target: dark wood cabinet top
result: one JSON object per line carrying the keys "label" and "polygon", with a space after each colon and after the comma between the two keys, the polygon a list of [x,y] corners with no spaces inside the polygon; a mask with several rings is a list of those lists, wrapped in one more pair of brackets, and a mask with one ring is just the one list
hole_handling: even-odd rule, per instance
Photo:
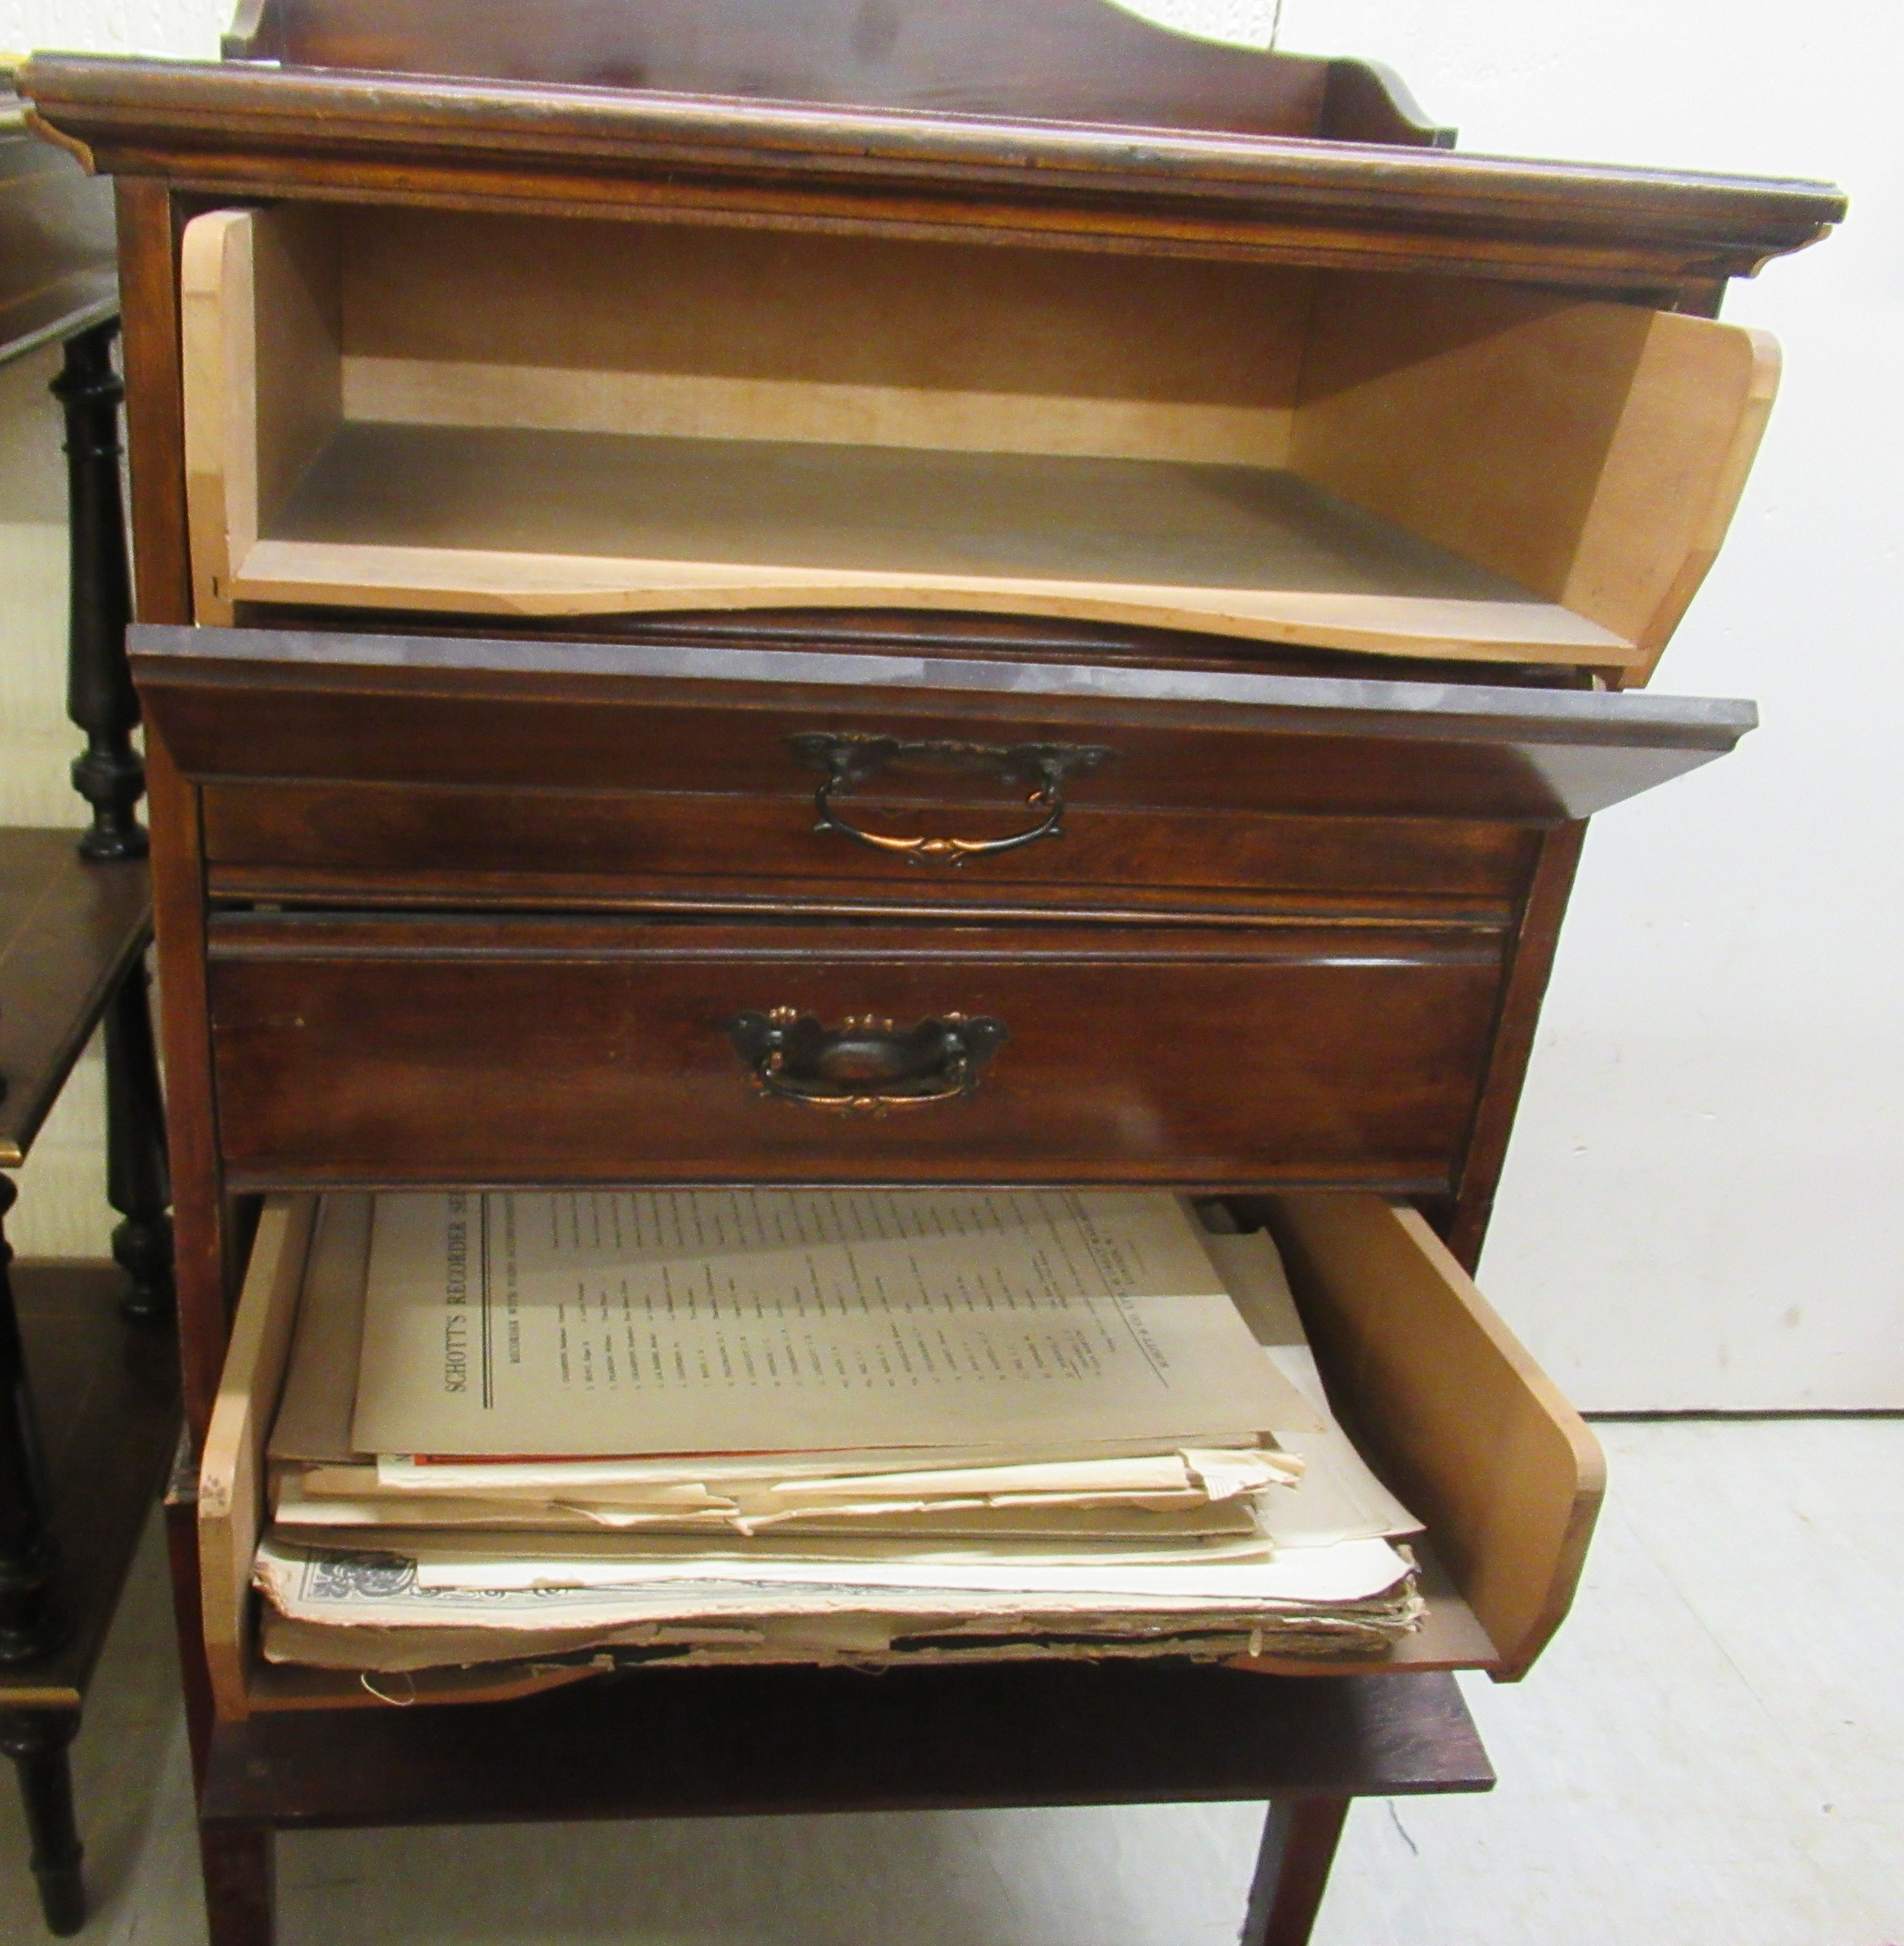
{"label": "dark wood cabinet top", "polygon": [[[1389,269],[1476,272],[1671,299],[1816,240],[1844,214],[1845,200],[1828,184],[1462,155],[1414,145],[1400,109],[1382,141],[1328,140],[1330,91],[1373,91],[1392,102],[1374,70],[1304,76],[1312,63],[1182,42],[1198,59],[1261,79],[1225,82],[1220,98],[1262,112],[1206,112],[1195,89],[1180,99],[1092,93],[1090,66],[1046,72],[1042,9],[1014,9],[1010,31],[960,30],[994,66],[1037,80],[1022,88],[875,85],[876,76],[842,79],[823,100],[777,98],[787,88],[823,92],[799,72],[771,70],[746,93],[535,79],[57,55],[37,57],[20,76],[44,130],[101,170],[227,195],[312,195],[930,235]],[[426,57],[403,32],[418,8],[399,8],[388,45],[366,29],[338,50],[396,70]],[[715,60],[670,60],[656,70],[668,82],[738,91],[745,76]],[[658,5],[616,11],[680,39],[685,9]],[[510,70],[498,8],[473,11],[502,38],[484,59]],[[1301,113],[1276,106],[1278,91],[1309,98]],[[642,63],[589,71],[649,79]]]}
{"label": "dark wood cabinet top", "polygon": [[[843,723],[880,731],[927,718],[929,735],[984,733],[989,741],[1077,734],[1128,746],[1094,781],[1099,794],[1140,805],[1227,802],[1237,808],[1545,819],[1585,817],[1728,752],[1757,721],[1750,703],[1643,693],[1063,664],[654,643],[590,643],[137,626],[130,634],[137,677],[188,774],[311,774],[326,749],[354,775],[611,788],[631,764],[658,788],[742,788],[751,735],[765,764],[807,780],[786,754],[790,733]],[[671,725],[635,756],[629,710],[643,722]],[[469,712],[499,706],[500,736],[482,734]],[[370,701],[347,729],[334,713],[341,698]],[[422,699],[427,719],[411,720],[405,699]]]}

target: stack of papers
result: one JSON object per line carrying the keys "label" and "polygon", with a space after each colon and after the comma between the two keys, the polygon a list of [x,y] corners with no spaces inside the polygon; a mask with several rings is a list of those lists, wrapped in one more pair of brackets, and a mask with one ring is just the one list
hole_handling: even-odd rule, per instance
{"label": "stack of papers", "polygon": [[369,1672],[613,1653],[618,1660],[876,1663],[1056,1655],[1369,1654],[1414,1626],[1422,1609],[1402,1539],[1419,1527],[1365,1467],[1330,1415],[1278,1260],[1266,1236],[1208,1234],[1185,1203],[1151,1192],[737,1191],[329,1196],[312,1244],[286,1385],[270,1445],[272,1520],[256,1559],[270,1658]]}

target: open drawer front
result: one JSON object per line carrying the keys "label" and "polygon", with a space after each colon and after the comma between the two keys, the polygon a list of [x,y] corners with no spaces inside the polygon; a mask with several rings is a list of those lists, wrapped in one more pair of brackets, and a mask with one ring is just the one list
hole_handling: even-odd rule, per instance
{"label": "open drawer front", "polygon": [[1726,753],[1757,720],[1748,703],[1583,688],[1300,676],[1250,672],[672,642],[629,643],[138,625],[128,640],[146,720],[200,798],[208,889],[215,898],[547,910],[570,905],[875,904],[945,912],[988,903],[1084,913],[1136,908],[1504,919],[1524,894],[1540,826],[1584,817]]}
{"label": "open drawer front", "polygon": [[181,270],[187,455],[197,618],[225,622],[246,601],[540,616],[788,606],[959,609],[1176,627],[1333,649],[1581,666],[1643,681],[1708,567],[1733,510],[1770,405],[1777,362],[1769,339],[1717,322],[1494,282],[919,239],[390,208],[285,204],[203,214],[184,233]]}
{"label": "open drawer front", "polygon": [[[1512,1679],[1529,1667],[1569,1607],[1600,1497],[1603,1473],[1596,1444],[1415,1212],[1367,1194],[1297,1194],[1252,1202],[1276,1236],[1337,1409],[1375,1466],[1426,1524],[1424,1625],[1378,1661],[1260,1660],[1263,1670],[1306,1675],[1470,1666]],[[259,1225],[203,1456],[199,1506],[202,1591],[208,1661],[219,1713],[239,1718],[255,1710],[370,1703],[378,1699],[352,1675],[267,1665],[257,1652],[251,1562],[266,1518],[265,1447],[283,1383],[317,1197],[301,1194],[269,1199]],[[586,1676],[589,1670],[512,1664],[416,1678],[416,1700],[494,1700]]]}

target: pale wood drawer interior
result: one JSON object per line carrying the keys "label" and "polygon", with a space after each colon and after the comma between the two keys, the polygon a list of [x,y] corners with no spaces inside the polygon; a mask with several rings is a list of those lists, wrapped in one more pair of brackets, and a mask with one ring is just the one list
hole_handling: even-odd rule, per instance
{"label": "pale wood drawer interior", "polygon": [[[1430,1610],[1424,1626],[1381,1661],[1345,1665],[1365,1672],[1470,1666],[1510,1679],[1525,1674],[1565,1614],[1576,1585],[1603,1486],[1603,1464],[1593,1437],[1416,1212],[1369,1194],[1291,1194],[1259,1200],[1281,1249],[1337,1407],[1374,1465],[1428,1524],[1423,1582]],[[202,1463],[199,1510],[202,1592],[208,1663],[218,1713],[234,1719],[258,1709],[373,1704],[381,1700],[348,1675],[267,1666],[255,1653],[251,1563],[265,1518],[265,1447],[285,1377],[300,1286],[320,1198],[301,1193],[267,1198],[258,1229]],[[416,1679],[416,1700],[497,1700],[589,1673],[502,1666]],[[1260,1666],[1275,1673],[1317,1674],[1318,1665],[1264,1660]]]}
{"label": "pale wood drawer interior", "polygon": [[765,607],[927,607],[1157,625],[1355,651],[1574,665],[1642,679],[1704,574],[1736,501],[1776,381],[1770,341],[1715,322],[1498,283],[936,242],[600,221],[292,204],[206,212],[187,228],[181,268],[189,500],[199,619],[227,622],[239,601],[542,616]]}

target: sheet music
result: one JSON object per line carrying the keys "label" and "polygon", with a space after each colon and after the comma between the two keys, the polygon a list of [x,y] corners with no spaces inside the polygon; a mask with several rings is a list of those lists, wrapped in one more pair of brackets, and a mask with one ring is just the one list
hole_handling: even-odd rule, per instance
{"label": "sheet music", "polygon": [[725,1191],[380,1195],[371,1243],[354,1444],[360,1452],[476,1456],[734,1452],[1148,1438],[1195,1444],[1308,1413],[1257,1348],[1185,1209],[1169,1195],[1130,1192]]}

